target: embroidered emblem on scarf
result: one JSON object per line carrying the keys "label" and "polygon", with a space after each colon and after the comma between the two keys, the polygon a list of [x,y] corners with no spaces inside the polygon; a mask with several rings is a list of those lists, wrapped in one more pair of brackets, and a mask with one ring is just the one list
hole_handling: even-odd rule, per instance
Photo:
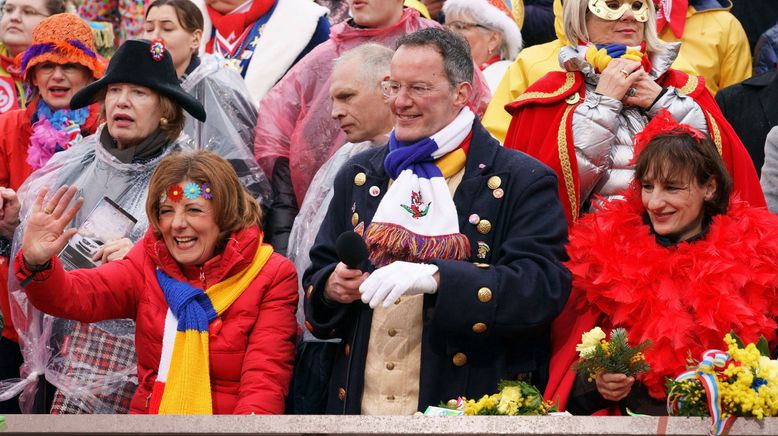
{"label": "embroidered emblem on scarf", "polygon": [[470,245],[466,236],[460,233],[456,208],[445,178],[452,175],[443,173],[434,161],[451,153],[464,152],[459,146],[470,136],[474,115],[466,106],[451,123],[432,136],[410,143],[403,142],[396,139],[395,132],[391,132],[389,144],[390,151],[385,160],[384,165],[388,175],[394,180],[381,201],[372,220],[365,233],[365,237],[372,263],[379,268],[396,260],[415,262],[426,262],[432,259],[466,259],[470,253]]}
{"label": "embroidered emblem on scarf", "polygon": [[422,196],[420,192],[412,191],[411,196],[411,206],[403,204],[402,203],[401,207],[411,214],[412,218],[420,218],[426,216],[429,209],[431,203],[423,201]]}
{"label": "embroidered emblem on scarf", "polygon": [[246,269],[212,286],[205,291],[170,277],[160,270],[157,270],[157,278],[169,307],[166,315],[161,356],[157,378],[153,386],[149,408],[149,414],[213,414],[210,380],[209,355],[209,324],[224,312],[237,299],[256,277],[274,251],[269,245],[263,245],[261,241],[252,262]]}

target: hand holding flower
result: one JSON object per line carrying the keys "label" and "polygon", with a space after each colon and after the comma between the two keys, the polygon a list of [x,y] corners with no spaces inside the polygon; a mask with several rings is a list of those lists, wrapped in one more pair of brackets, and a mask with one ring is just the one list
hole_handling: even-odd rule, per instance
{"label": "hand holding flower", "polygon": [[604,399],[611,401],[620,401],[628,395],[635,380],[635,377],[629,377],[624,374],[616,373],[599,373],[595,379],[595,383],[598,390]]}

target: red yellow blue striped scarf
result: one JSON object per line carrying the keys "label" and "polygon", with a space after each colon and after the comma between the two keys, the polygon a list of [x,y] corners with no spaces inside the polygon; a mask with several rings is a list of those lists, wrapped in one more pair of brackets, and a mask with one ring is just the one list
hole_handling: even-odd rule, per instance
{"label": "red yellow blue striped scarf", "polygon": [[162,351],[157,379],[152,390],[149,412],[161,414],[213,414],[212,404],[209,363],[209,324],[226,310],[242,293],[256,277],[273,252],[272,246],[260,244],[251,264],[244,270],[212,286],[205,291],[170,277],[158,269],[157,278],[169,307],[165,322]]}

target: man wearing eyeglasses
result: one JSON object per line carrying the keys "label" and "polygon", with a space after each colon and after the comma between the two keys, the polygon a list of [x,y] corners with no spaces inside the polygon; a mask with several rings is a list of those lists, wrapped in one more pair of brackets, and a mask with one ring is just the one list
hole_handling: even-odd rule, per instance
{"label": "man wearing eyeglasses", "polygon": [[[275,198],[265,222],[265,238],[278,252],[285,253],[290,229],[313,176],[322,164],[347,141],[345,135],[330,117],[332,107],[329,94],[330,77],[334,61],[340,54],[363,43],[372,42],[392,47],[401,36],[416,30],[433,26],[439,27],[438,23],[422,18],[417,10],[403,7],[403,0],[347,0],[353,18],[332,28],[329,40],[319,45],[295,65],[261,100],[253,150],[259,164],[270,179]],[[489,89],[480,74],[473,100],[479,110],[483,110],[489,98]]]}
{"label": "man wearing eyeglasses", "polygon": [[271,181],[275,195],[274,202],[265,221],[265,238],[278,252],[285,253],[292,224],[313,177],[319,168],[346,140],[345,134],[331,117],[330,78],[334,61],[340,54],[363,43],[370,42],[391,46],[403,35],[425,27],[436,26],[435,22],[422,18],[416,10],[403,7],[403,0],[348,0],[352,19],[332,27],[329,40],[321,44],[297,63],[261,100],[254,144],[254,151],[258,162]]}
{"label": "man wearing eyeglasses", "polygon": [[24,88],[20,72],[14,64],[14,58],[30,46],[32,39],[32,32],[36,25],[45,18],[54,14],[65,12],[65,0],[6,0],[2,5],[0,20],[0,113],[15,109],[24,108],[26,104]]}
{"label": "man wearing eyeglasses", "polygon": [[[401,38],[392,60],[389,75],[381,86],[396,121],[388,145],[362,153],[346,163],[335,180],[333,199],[310,255],[312,266],[304,273],[306,326],[318,338],[342,338],[334,363],[327,401],[327,413],[382,415],[409,415],[461,395],[474,399],[496,391],[500,379],[528,381],[543,389],[547,379],[550,323],[563,307],[570,292],[570,275],[564,266],[567,225],[556,189],[556,175],[530,156],[503,148],[486,131],[468,106],[473,89],[474,68],[467,42],[449,31],[430,27]],[[370,257],[358,270],[339,261],[335,247],[339,235],[352,230],[364,237]]]}

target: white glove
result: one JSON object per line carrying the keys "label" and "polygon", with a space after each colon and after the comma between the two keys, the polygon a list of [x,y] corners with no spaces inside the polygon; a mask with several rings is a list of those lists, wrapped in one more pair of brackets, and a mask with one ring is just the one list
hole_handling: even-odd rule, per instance
{"label": "white glove", "polygon": [[376,308],[382,301],[385,308],[390,306],[404,294],[413,295],[422,293],[435,294],[438,284],[433,276],[438,270],[438,266],[431,264],[423,264],[400,261],[396,261],[374,271],[360,286],[361,300],[372,308]]}

